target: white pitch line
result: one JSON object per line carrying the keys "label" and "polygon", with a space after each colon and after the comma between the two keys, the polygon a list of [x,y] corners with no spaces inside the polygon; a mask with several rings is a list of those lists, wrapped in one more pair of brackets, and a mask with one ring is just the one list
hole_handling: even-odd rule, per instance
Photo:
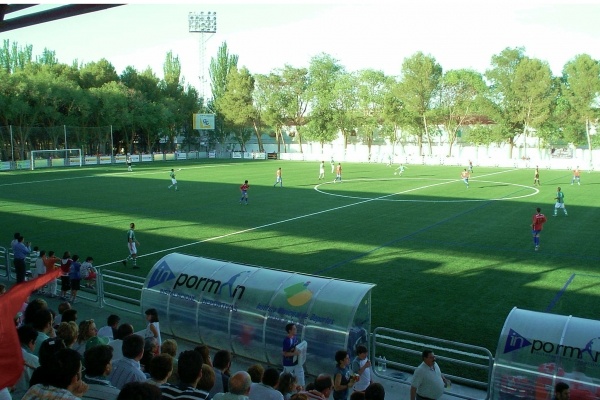
{"label": "white pitch line", "polygon": [[[184,248],[233,236],[265,228],[285,223],[334,211],[367,203],[391,196],[404,193],[418,189],[411,189],[407,191],[391,194],[364,200],[349,204],[328,209],[278,221],[262,225],[255,227],[233,232],[226,234],[182,245],[145,254],[136,258],[141,258],[151,256]],[[514,171],[512,170],[509,170],[482,175],[481,177]],[[119,263],[122,261],[119,260],[98,266],[96,267],[101,267]],[[460,181],[461,180],[451,180],[453,181],[435,184],[427,186],[428,187]]]}

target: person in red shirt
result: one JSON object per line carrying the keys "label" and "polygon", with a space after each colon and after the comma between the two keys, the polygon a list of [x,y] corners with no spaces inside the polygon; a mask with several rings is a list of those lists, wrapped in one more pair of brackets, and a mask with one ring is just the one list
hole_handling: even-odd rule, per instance
{"label": "person in red shirt", "polygon": [[539,235],[543,228],[543,225],[547,220],[544,214],[541,213],[541,208],[538,207],[536,210],[537,212],[532,218],[532,225],[531,223],[533,239],[535,248],[535,252],[539,250],[539,245],[540,241],[539,239]]}
{"label": "person in red shirt", "polygon": [[240,187],[241,194],[240,203],[241,205],[243,201],[244,203],[245,201],[245,205],[248,205],[248,197],[247,192],[249,188],[248,181],[249,180],[245,180],[244,185],[243,183]]}

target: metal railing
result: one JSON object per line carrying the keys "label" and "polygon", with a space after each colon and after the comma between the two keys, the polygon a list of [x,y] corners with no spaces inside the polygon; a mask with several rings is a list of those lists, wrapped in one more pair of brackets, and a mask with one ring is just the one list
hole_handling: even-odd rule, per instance
{"label": "metal railing", "polygon": [[144,277],[124,273],[112,270],[104,270],[99,266],[97,280],[97,287],[100,299],[100,307],[109,306],[123,311],[132,312],[131,308],[124,307],[123,303],[139,307],[141,306],[141,295],[145,279]]}
{"label": "metal railing", "polygon": [[[486,400],[490,397],[490,383],[491,373],[494,361],[492,353],[485,348],[432,337],[381,327],[377,327],[372,334],[372,351],[371,358],[375,364],[373,370],[375,375],[405,384],[410,384],[402,370],[412,375],[420,363],[423,349],[427,348],[433,350],[439,363],[443,365],[443,374],[453,382],[460,383],[467,386],[486,391]],[[459,393],[450,389],[445,392],[446,395],[466,399],[480,399],[463,392]],[[392,374],[382,374],[382,365],[392,367],[400,373]]]}

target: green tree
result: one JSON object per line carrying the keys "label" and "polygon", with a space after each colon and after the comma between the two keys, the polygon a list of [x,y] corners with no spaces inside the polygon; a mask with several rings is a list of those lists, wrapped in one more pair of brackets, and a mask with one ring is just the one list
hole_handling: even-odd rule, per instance
{"label": "green tree", "polygon": [[582,54],[577,56],[566,64],[563,69],[563,91],[565,99],[567,103],[565,106],[571,111],[566,119],[577,122],[580,126],[584,126],[590,157],[590,165],[592,161],[592,141],[590,130],[592,124],[599,116],[600,76],[600,63],[586,54]]}
{"label": "green tree", "polygon": [[224,94],[226,90],[228,81],[228,77],[231,70],[237,70],[237,65],[239,56],[234,54],[229,54],[227,43],[223,41],[223,44],[219,47],[216,58],[212,58],[210,63],[209,72],[211,83],[212,100],[202,102],[207,105],[207,111],[215,113],[215,122],[216,126],[214,132],[209,132],[209,141],[224,144],[229,136],[229,131],[231,127],[226,126],[225,120],[223,116],[222,111],[217,105],[219,100]]}
{"label": "green tree", "polygon": [[386,85],[387,79],[382,71],[370,70],[363,70],[358,73],[357,82],[358,117],[359,131],[363,133],[362,136],[363,141],[367,143],[369,159],[371,158],[371,150],[376,134],[382,130],[384,119],[384,110],[386,97],[389,86]]}
{"label": "green tree", "polygon": [[419,121],[417,136],[419,151],[419,155],[423,155],[422,149],[423,135],[427,139],[429,146],[429,154],[432,155],[432,143],[428,118],[433,107],[432,100],[439,89],[440,81],[442,77],[442,68],[437,62],[434,57],[419,52],[405,59],[402,65],[400,86],[401,96],[405,109],[412,115],[414,119]]}
{"label": "green tree", "polygon": [[448,150],[448,156],[452,156],[452,151],[453,145],[456,141],[459,133],[464,127],[472,123],[474,115],[479,109],[478,105],[487,88],[480,73],[471,70],[461,69],[447,71],[442,78],[438,95],[438,102],[435,112],[435,119],[438,124],[443,126],[448,136],[449,147]]}
{"label": "green tree", "polygon": [[107,60],[103,58],[97,62],[91,62],[84,65],[79,71],[79,84],[83,89],[98,88],[109,82],[118,81],[119,77],[113,65]]}

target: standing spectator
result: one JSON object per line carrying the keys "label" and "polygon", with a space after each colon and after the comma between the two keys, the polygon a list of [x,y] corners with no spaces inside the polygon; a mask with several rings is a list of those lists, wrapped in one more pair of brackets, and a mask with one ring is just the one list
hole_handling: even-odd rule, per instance
{"label": "standing spectator", "polygon": [[31,248],[29,242],[24,243],[24,236],[19,236],[16,243],[13,246],[13,255],[14,265],[16,276],[16,284],[21,283],[25,281],[26,269],[25,259],[31,252]]}
{"label": "standing spectator", "polygon": [[75,254],[72,258],[72,261],[69,272],[69,278],[71,289],[71,298],[70,303],[75,304],[76,302],[76,298],[78,290],[80,290],[81,274],[81,264],[79,261],[79,256]]}
{"label": "standing spectator", "polygon": [[[49,251],[47,256],[44,260],[45,265],[47,273],[53,272],[56,268],[55,264],[59,263],[60,259],[55,256],[55,251]],[[56,297],[57,284],[57,280],[55,279],[48,284],[49,297],[54,298]]]}
{"label": "standing spectator", "polygon": [[[36,277],[43,277],[46,273],[46,268],[45,264],[46,252],[45,250],[41,250],[38,257],[37,257],[35,261],[35,265]],[[39,293],[44,294],[45,294],[45,292],[44,288],[39,289]]]}
{"label": "standing spectator", "polygon": [[144,352],[144,339],[140,335],[132,334],[123,338],[123,343],[122,348],[123,358],[113,363],[113,369],[109,378],[112,385],[120,389],[128,382],[145,382],[147,379],[144,373],[141,369],[139,361],[141,360]]}
{"label": "standing spectator", "polygon": [[252,383],[248,396],[250,400],[283,400],[284,398],[281,392],[274,388],[278,387],[279,379],[279,375],[278,371],[274,368],[267,368],[264,373],[261,383]]}
{"label": "standing spectator", "polygon": [[368,386],[372,383],[371,362],[368,358],[368,351],[365,345],[358,345],[356,349],[357,355],[352,362],[351,367],[352,372],[359,375],[359,379],[353,387],[354,391],[360,391],[364,392]]}
{"label": "standing spectator", "polygon": [[95,289],[95,285],[97,276],[97,271],[93,264],[93,257],[88,256],[81,266],[81,276],[86,282],[84,286],[91,289]]}
{"label": "standing spectator", "polygon": [[436,362],[435,356],[432,350],[427,349],[422,352],[422,358],[423,362],[417,368],[414,373],[410,391],[410,400],[415,400],[430,399],[437,400],[441,398],[447,383],[446,379],[442,374],[440,369]]}
{"label": "standing spectator", "polygon": [[296,347],[300,342],[296,335],[297,333],[297,326],[293,323],[288,323],[285,328],[287,335],[283,341],[282,352],[283,358],[282,363],[284,372],[288,372],[295,376],[298,384],[303,387],[305,386],[305,376],[303,366],[298,361],[298,357],[300,352]]}
{"label": "standing spectator", "polygon": [[71,349],[63,349],[54,354],[53,366],[47,376],[48,380],[43,384],[32,385],[23,398],[23,400],[51,399],[72,400],[79,400],[88,389],[88,385],[81,380],[82,376],[82,369],[81,356],[75,351]]}
{"label": "standing spectator", "polygon": [[383,386],[379,383],[371,383],[367,388],[365,391],[365,400],[384,400],[385,398],[385,391]]}
{"label": "standing spectator", "polygon": [[241,194],[240,203],[245,202],[245,205],[248,205],[248,188],[249,190],[248,180],[245,180],[245,181],[240,187]]}
{"label": "standing spectator", "polygon": [[335,353],[336,369],[334,376],[334,387],[333,398],[336,400],[347,400],[350,390],[353,386],[356,380],[350,369],[350,359],[346,350],[340,350]]}
{"label": "standing spectator", "polygon": [[38,333],[32,326],[25,325],[17,329],[24,362],[24,366],[23,373],[13,388],[12,397],[14,399],[20,399],[30,387],[30,380],[34,370],[40,366],[38,356],[33,354]]}
{"label": "standing spectator", "polygon": [[162,343],[160,332],[159,319],[157,310],[154,308],[150,308],[145,311],[146,319],[148,323],[145,333],[145,337],[153,337],[157,339],[159,347]]}
{"label": "standing spectator", "polygon": [[137,245],[140,245],[139,241],[136,240],[135,233],[135,223],[130,223],[130,228],[127,232],[127,239],[129,254],[126,259],[122,260],[122,264],[125,266],[127,265],[127,261],[132,260],[134,269],[137,269]]}
{"label": "standing spectator", "polygon": [[84,400],[116,400],[119,394],[120,390],[112,385],[108,379],[108,377],[112,369],[111,359],[112,360],[113,349],[107,345],[97,345],[86,350],[84,354],[85,368],[85,374],[83,378],[84,382],[89,385],[89,389],[82,398]]}
{"label": "standing spectator", "polygon": [[251,380],[249,374],[245,371],[241,371],[234,373],[230,380],[229,391],[225,393],[219,393],[213,396],[213,400],[247,400],[249,399],[248,395],[250,390],[251,384]]}
{"label": "standing spectator", "polygon": [[276,187],[278,183],[282,188],[282,172],[281,167],[277,169],[276,174],[276,180],[274,185],[272,186]]}
{"label": "standing spectator", "polygon": [[571,183],[572,186],[575,183],[573,182],[577,182],[578,185],[580,185],[580,171],[578,165],[573,171],[573,177]]}
{"label": "standing spectator", "polygon": [[67,300],[67,292],[71,289],[70,285],[70,281],[69,274],[72,261],[70,253],[71,252],[65,251],[60,262],[61,276],[61,293],[60,300]]}
{"label": "standing spectator", "polygon": [[202,377],[202,367],[203,363],[202,356],[197,352],[193,350],[183,351],[179,356],[178,365],[178,372],[180,379],[179,385],[166,384],[161,386],[162,395],[164,400],[171,399],[205,399],[209,398],[208,393],[195,388]]}
{"label": "standing spectator", "polygon": [[569,216],[568,215],[564,202],[564,194],[561,189],[561,187],[558,187],[555,199],[556,201],[553,216],[557,216],[558,210],[558,209],[562,209],[564,213],[565,216]]}
{"label": "standing spectator", "polygon": [[215,394],[228,392],[229,384],[229,373],[231,365],[231,353],[226,350],[218,350],[213,361],[213,370],[215,373],[215,383],[210,393],[210,397],[213,398]]}
{"label": "standing spectator", "polygon": [[535,251],[539,250],[540,241],[539,236],[543,228],[543,225],[547,220],[544,214],[541,213],[541,208],[538,207],[536,210],[537,212],[532,218],[532,223],[531,225]]}
{"label": "standing spectator", "polygon": [[107,325],[101,327],[98,331],[98,336],[106,337],[112,340],[115,338],[120,320],[119,315],[111,314],[107,319]]}
{"label": "standing spectator", "polygon": [[342,170],[341,163],[338,163],[337,167],[336,168],[336,177],[334,181],[334,183],[337,181],[342,182]]}

